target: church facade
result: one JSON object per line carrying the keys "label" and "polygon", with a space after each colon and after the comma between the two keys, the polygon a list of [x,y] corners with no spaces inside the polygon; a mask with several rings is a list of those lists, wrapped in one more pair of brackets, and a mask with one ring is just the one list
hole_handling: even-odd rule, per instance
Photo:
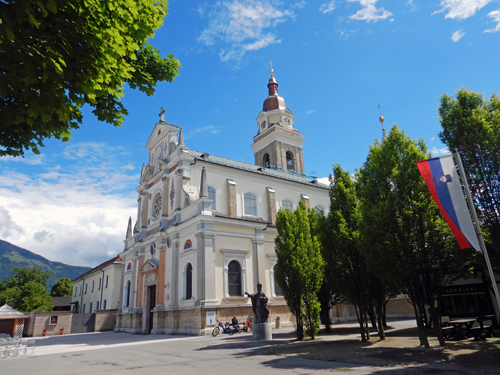
{"label": "church facade", "polygon": [[278,95],[278,85],[271,72],[271,77],[268,84],[268,96],[257,119],[258,133],[253,139],[255,165],[193,150],[184,144],[182,128],[166,123],[162,113],[146,145],[149,153],[148,163],[142,169],[138,192],[136,225],[130,218],[123,250],[119,255],[122,260],[122,276],[120,282],[120,297],[115,330],[136,333],[204,335],[210,333],[217,321],[227,322],[235,314],[240,321],[253,315],[251,302],[244,292],[255,293],[257,284],[262,284],[262,291],[269,297],[270,323],[279,315],[282,323],[294,321],[274,280],[274,266],[277,260],[274,247],[276,215],[280,208],[295,209],[300,201],[326,215],[329,205],[329,187],[305,175],[302,147],[304,140],[295,126],[293,113],[286,107],[284,99]]}

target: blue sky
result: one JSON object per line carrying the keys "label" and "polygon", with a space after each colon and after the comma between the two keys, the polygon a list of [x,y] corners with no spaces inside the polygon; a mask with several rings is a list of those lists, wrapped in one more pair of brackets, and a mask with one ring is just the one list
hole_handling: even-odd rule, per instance
{"label": "blue sky", "polygon": [[146,141],[159,118],[160,106],[166,108],[165,121],[184,128],[186,145],[192,149],[253,163],[252,140],[257,131],[256,119],[266,97],[271,59],[281,95],[295,116],[295,126],[305,138],[304,153],[306,173],[324,177],[330,173],[332,163],[338,163],[352,172],[362,164],[374,139],[382,136],[378,108],[380,104],[387,131],[394,122],[412,137],[424,139],[435,155],[447,153],[438,138],[440,126],[437,114],[440,96],[464,87],[490,95],[499,90],[500,0],[389,1],[373,0],[300,1],[248,0],[217,1],[170,0],[168,16],[152,42],[162,55],[174,54],[183,67],[173,83],[161,83],[153,97],[126,88],[123,103],[130,113],[121,129],[98,122],[87,109],[83,124],[68,144],[47,139],[41,155],[27,154],[24,159],[0,157],[0,238],[54,260],[76,265],[94,266],[122,251],[128,217],[136,214],[136,187],[143,162],[147,162]]}

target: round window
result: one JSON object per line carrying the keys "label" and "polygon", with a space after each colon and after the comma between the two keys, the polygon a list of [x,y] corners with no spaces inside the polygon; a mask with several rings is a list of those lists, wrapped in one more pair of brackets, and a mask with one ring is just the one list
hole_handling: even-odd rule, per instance
{"label": "round window", "polygon": [[155,196],[153,203],[153,217],[156,218],[160,216],[161,215],[162,205],[162,197],[161,193],[157,193]]}

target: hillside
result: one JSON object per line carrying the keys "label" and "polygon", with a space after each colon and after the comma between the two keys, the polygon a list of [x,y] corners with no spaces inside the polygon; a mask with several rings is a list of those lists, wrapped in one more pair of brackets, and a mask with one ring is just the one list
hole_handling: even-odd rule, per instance
{"label": "hillside", "polygon": [[12,275],[13,267],[40,267],[53,273],[48,282],[50,289],[55,282],[61,278],[68,277],[73,280],[74,278],[87,271],[90,270],[90,267],[83,267],[67,265],[59,262],[54,262],[47,259],[28,250],[24,249],[2,240],[0,240],[0,280],[9,279]]}

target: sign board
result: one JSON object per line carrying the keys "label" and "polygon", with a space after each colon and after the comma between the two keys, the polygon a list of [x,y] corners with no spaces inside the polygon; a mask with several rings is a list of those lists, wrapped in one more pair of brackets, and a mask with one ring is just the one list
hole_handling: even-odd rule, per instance
{"label": "sign board", "polygon": [[207,311],[206,314],[206,324],[207,326],[211,326],[216,325],[216,312],[214,311]]}

